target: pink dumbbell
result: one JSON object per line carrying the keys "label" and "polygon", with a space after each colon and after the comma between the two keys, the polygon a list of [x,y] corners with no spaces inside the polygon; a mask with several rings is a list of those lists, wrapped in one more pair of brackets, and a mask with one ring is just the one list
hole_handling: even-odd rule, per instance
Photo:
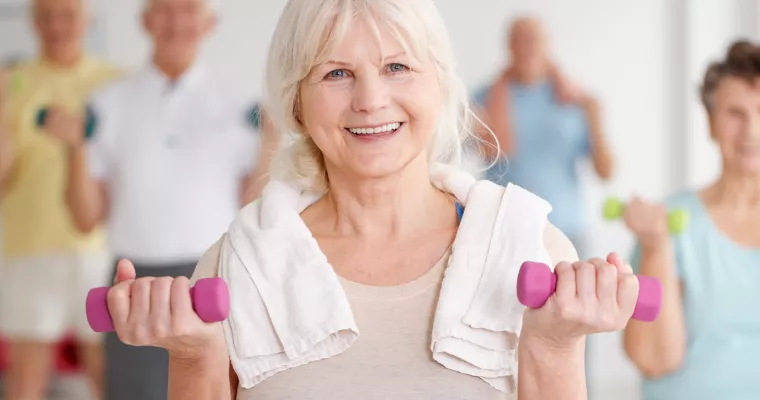
{"label": "pink dumbbell", "polygon": [[[533,308],[541,308],[556,289],[557,277],[546,264],[534,262],[524,262],[518,274],[517,291],[517,297],[521,304]],[[662,298],[662,285],[656,278],[645,276],[637,276],[639,283],[639,294],[632,318],[646,322],[652,322],[657,318],[661,308]]]}
{"label": "pink dumbbell", "polygon": [[[224,280],[220,278],[207,278],[198,280],[194,286],[190,288],[190,292],[193,308],[200,319],[208,323],[224,321],[229,313],[230,298],[228,288]],[[107,303],[107,293],[111,287],[102,287],[89,290],[86,302],[86,313],[90,327],[96,332],[112,332],[114,328]]]}

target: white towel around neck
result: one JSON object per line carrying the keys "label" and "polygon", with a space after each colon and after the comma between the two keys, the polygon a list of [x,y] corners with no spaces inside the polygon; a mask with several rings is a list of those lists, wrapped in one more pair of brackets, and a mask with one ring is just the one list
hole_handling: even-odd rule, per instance
{"label": "white towel around neck", "polygon": [[[321,197],[317,194],[306,194],[298,184],[272,180],[265,188],[262,198],[246,206],[232,223],[222,243],[219,275],[229,284],[231,299],[230,315],[223,324],[231,362],[243,387],[251,388],[279,372],[340,354],[352,345],[360,333],[340,281],[300,216],[302,211]],[[452,167],[436,164],[431,167],[431,182],[441,190],[453,195],[466,210],[460,223],[442,285],[434,319],[431,350],[434,359],[446,368],[479,377],[499,391],[514,393],[517,373],[516,341],[521,329],[524,308],[516,299],[516,284],[519,267],[526,260],[551,263],[543,242],[543,234],[551,207],[547,202],[513,184],[506,188],[487,181],[476,181],[471,175]]]}

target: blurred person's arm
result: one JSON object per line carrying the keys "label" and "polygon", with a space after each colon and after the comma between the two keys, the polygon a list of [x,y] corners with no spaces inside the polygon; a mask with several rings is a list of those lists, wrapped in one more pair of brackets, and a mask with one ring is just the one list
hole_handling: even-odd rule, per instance
{"label": "blurred person's arm", "polygon": [[269,179],[269,173],[272,161],[277,151],[280,144],[279,137],[271,120],[267,117],[265,113],[262,113],[259,132],[260,138],[258,149],[258,156],[255,157],[256,161],[256,165],[250,174],[244,178],[242,200],[244,206],[260,197],[263,189]]}
{"label": "blurred person's arm", "polygon": [[0,199],[3,196],[11,179],[13,169],[15,160],[15,154],[14,145],[9,135],[8,129],[4,126],[3,118],[0,116]]}
{"label": "blurred person's arm", "polygon": [[591,157],[594,168],[597,174],[601,179],[606,180],[611,179],[614,167],[614,157],[611,150],[603,128],[601,107],[597,100],[591,97],[587,97],[583,102],[583,107],[585,111],[589,130],[589,137]]}
{"label": "blurred person's arm", "polygon": [[576,104],[582,107],[586,115],[588,130],[592,163],[597,174],[601,179],[606,180],[610,179],[612,175],[614,167],[614,159],[603,128],[602,115],[601,107],[598,100],[589,95],[585,94],[581,88],[565,76],[555,63],[550,63],[549,72],[549,78],[556,90],[557,96],[560,102],[567,104]]}
{"label": "blurred person's arm", "polygon": [[84,144],[69,149],[69,168],[68,183],[66,193],[66,200],[76,228],[82,232],[88,233],[107,219],[109,198],[106,184],[93,178],[89,170],[87,148]]}
{"label": "blurred person's arm", "polygon": [[13,172],[15,167],[18,146],[13,136],[11,118],[14,111],[11,108],[10,102],[11,80],[11,72],[8,70],[0,69],[0,200],[8,189],[13,179]]}
{"label": "blurred person's arm", "polygon": [[489,117],[484,108],[474,104],[472,108],[474,114],[479,120],[472,121],[471,131],[474,136],[479,142],[477,147],[480,156],[483,156],[489,162],[494,159],[500,154],[504,154],[503,149],[499,149],[497,145],[496,133],[493,130],[489,121]]}
{"label": "blurred person's arm", "polygon": [[668,236],[666,219],[667,211],[664,206],[647,204],[635,198],[626,206],[625,222],[638,238],[637,248],[632,264],[638,266],[638,274],[645,276],[651,276],[659,279],[663,286],[662,308],[656,321],[646,322],[631,320],[625,329],[623,339],[625,352],[643,375],[649,378],[659,378],[680,368],[686,352],[686,328],[682,300],[682,285],[679,277],[677,252],[673,240]]}
{"label": "blurred person's arm", "polygon": [[[84,119],[83,115],[72,115],[56,107],[51,107],[44,128],[51,136],[55,137],[66,145],[68,154],[68,178],[65,198],[75,226],[78,230],[85,233],[89,232],[103,222],[106,218],[108,210],[108,196],[106,184],[95,179],[92,174],[88,151],[88,144],[85,140]],[[98,141],[100,134],[94,136]]]}
{"label": "blurred person's arm", "polygon": [[490,85],[475,95],[475,103],[472,108],[475,115],[479,120],[474,120],[470,128],[473,134],[480,142],[478,149],[488,162],[500,157],[511,155],[513,145],[511,124],[509,112],[509,91],[508,86],[511,78],[509,69],[507,69]]}
{"label": "blurred person's arm", "polygon": [[1,198],[11,178],[15,157],[14,145],[10,130],[10,125],[8,119],[8,103],[10,80],[10,74],[7,70],[0,69],[0,196]]}

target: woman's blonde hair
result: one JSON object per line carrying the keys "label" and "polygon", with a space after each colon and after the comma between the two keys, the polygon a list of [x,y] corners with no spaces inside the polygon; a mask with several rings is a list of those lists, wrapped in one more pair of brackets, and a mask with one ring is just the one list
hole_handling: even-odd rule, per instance
{"label": "woman's blonde hair", "polygon": [[289,0],[280,18],[270,46],[266,70],[265,91],[265,109],[278,133],[292,135],[292,139],[275,157],[271,170],[274,179],[300,180],[309,188],[319,191],[327,189],[328,184],[322,152],[304,131],[299,119],[299,91],[301,82],[315,65],[325,62],[331,52],[341,41],[353,19],[364,17],[372,26],[380,41],[380,29],[385,28],[402,44],[407,52],[423,60],[430,60],[436,69],[445,98],[429,153],[430,161],[457,165],[461,162],[465,140],[472,136],[471,125],[474,115],[470,108],[467,90],[455,71],[455,60],[445,25],[432,0]]}

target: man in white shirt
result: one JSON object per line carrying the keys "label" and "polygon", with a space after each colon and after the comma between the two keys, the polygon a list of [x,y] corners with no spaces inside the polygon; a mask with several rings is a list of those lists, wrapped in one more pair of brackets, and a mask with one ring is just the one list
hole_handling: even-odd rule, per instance
{"label": "man in white shirt", "polygon": [[[256,196],[265,177],[271,151],[276,145],[270,129],[258,129],[250,123],[252,99],[236,94],[237,87],[228,85],[196,61],[200,43],[215,24],[215,15],[207,0],[151,0],[146,3],[143,22],[154,44],[152,63],[142,70],[95,93],[90,105],[97,123],[90,139],[83,135],[83,120],[69,116],[58,116],[70,120],[71,129],[56,133],[69,147],[70,170],[67,199],[76,227],[85,232],[107,220],[110,249],[117,258],[128,258],[135,262],[138,276],[190,276],[199,258],[227,228],[241,206]],[[164,350],[126,346],[112,333],[106,339],[106,398],[110,400],[139,400],[167,399],[168,359]]]}

